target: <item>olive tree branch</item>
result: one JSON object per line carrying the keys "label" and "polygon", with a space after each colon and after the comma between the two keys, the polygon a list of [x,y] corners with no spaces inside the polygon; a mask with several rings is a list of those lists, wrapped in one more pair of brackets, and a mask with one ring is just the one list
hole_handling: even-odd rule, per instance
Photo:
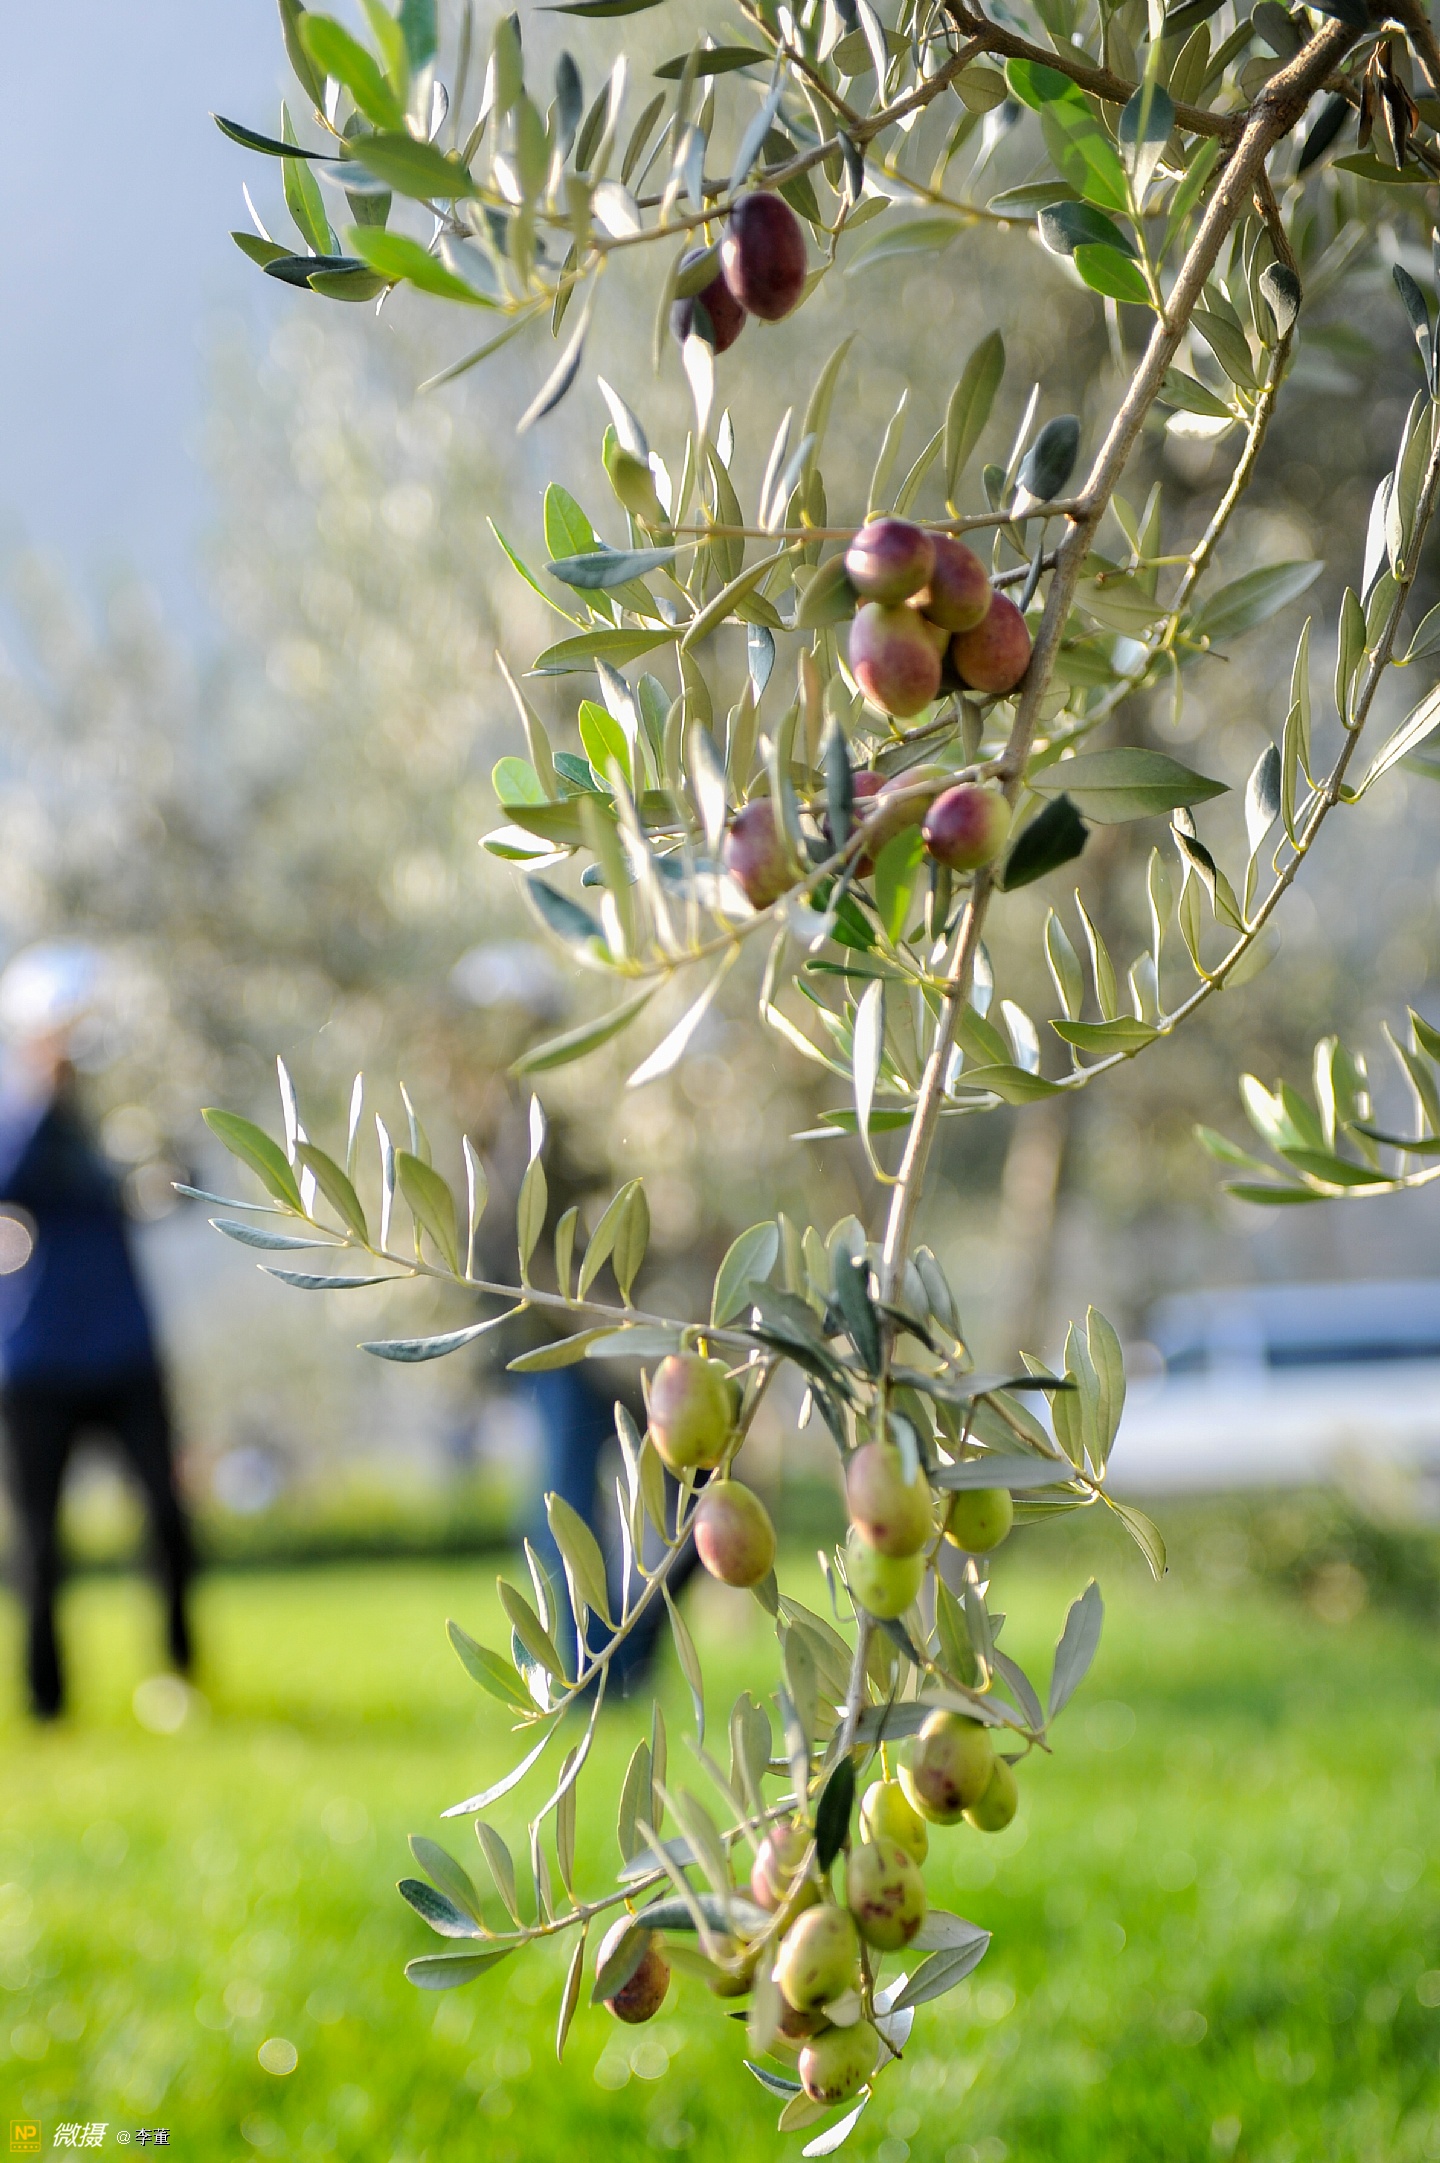
{"label": "olive tree branch", "polygon": [[[994,23],[967,0],[946,0],[947,10],[962,31],[990,51],[1008,58],[1024,59],[1068,77],[1084,91],[1108,103],[1126,105],[1140,86],[1106,68],[1079,59],[1067,50],[1042,47]],[[1176,124],[1184,133],[1237,141],[1247,123],[1246,114],[1220,114],[1207,108],[1180,102],[1175,104]],[[1342,43],[1340,50],[1355,36],[1352,30]],[[1339,56],[1337,52],[1326,64],[1326,72]]]}
{"label": "olive tree branch", "polygon": [[[1007,800],[1013,805],[1019,790],[1085,556],[1227,234],[1242,213],[1269,154],[1299,120],[1313,92],[1354,40],[1355,32],[1345,24],[1330,21],[1265,86],[1245,121],[1170,292],[1165,315],[1156,319],[1147,349],[1097,456],[1062,544],[1001,768]],[[945,1094],[946,1077],[958,1017],[967,997],[994,881],[988,867],[979,871],[959,929],[953,960],[887,1220],[880,1266],[880,1298],[894,1299]],[[962,27],[978,27],[961,0],[948,0]],[[1049,57],[1035,50],[1033,57],[1048,65]]]}
{"label": "olive tree branch", "polygon": [[[1417,571],[1420,548],[1440,497],[1440,435],[1440,431],[1426,468],[1414,528],[1401,575],[1396,573],[1396,592],[1374,647],[1370,651],[1353,721],[1346,726],[1344,740],[1328,775],[1314,795],[1290,856],[1246,928],[1201,985],[1182,1004],[1156,1024],[1156,1041],[1170,1036],[1219,990],[1268,924],[1317,839],[1324,822],[1343,799],[1344,782],[1391,654],[1400,619]],[[1113,1054],[1064,1078],[1057,1086],[1069,1090],[1084,1088],[1096,1077],[1149,1048],[1148,1042],[1127,1053]]]}

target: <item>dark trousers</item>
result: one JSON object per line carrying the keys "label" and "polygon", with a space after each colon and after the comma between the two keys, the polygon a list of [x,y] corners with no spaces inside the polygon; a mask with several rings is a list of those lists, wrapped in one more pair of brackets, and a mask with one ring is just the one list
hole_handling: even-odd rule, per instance
{"label": "dark trousers", "polygon": [[149,1368],[122,1379],[99,1384],[14,1380],[0,1390],[7,1449],[10,1494],[17,1523],[20,1591],[26,1612],[26,1672],[32,1710],[41,1718],[56,1715],[64,1704],[64,1683],[55,1626],[55,1603],[61,1575],[58,1516],[65,1471],[78,1436],[99,1430],[116,1440],[142,1487],[152,1527],[155,1565],[167,1606],[168,1649],[176,1668],[187,1671],[192,1657],[185,1597],[194,1566],[189,1528],[175,1485],[171,1429],[163,1381],[157,1369]]}
{"label": "dark trousers", "polygon": [[[615,1436],[615,1397],[592,1384],[583,1366],[539,1371],[526,1377],[527,1393],[539,1412],[542,1430],[541,1495],[553,1490],[571,1505],[597,1536],[605,1553],[612,1608],[617,1617],[623,1600],[621,1545],[613,1524],[614,1498],[601,1493],[599,1474],[603,1455]],[[656,1599],[630,1631],[612,1659],[611,1691],[626,1696],[643,1684],[655,1654],[665,1609]],[[529,1535],[556,1589],[557,1645],[567,1660],[575,1656],[575,1637],[559,1550],[549,1529],[541,1499]],[[673,1596],[678,1593],[696,1565],[692,1545],[671,1570],[667,1581]],[[587,1633],[591,1652],[600,1649],[609,1634],[598,1618],[591,1616]],[[677,1489],[667,1474],[671,1522]],[[633,1601],[640,1591],[638,1574],[632,1573],[630,1595]],[[652,1567],[662,1551],[657,1543],[645,1560]]]}

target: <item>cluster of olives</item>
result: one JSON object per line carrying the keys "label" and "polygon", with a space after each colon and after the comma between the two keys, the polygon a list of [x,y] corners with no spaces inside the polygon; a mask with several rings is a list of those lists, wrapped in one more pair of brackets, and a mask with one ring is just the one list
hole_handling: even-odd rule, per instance
{"label": "cluster of olives", "polygon": [[[890,1441],[871,1441],[852,1452],[846,1466],[846,1497],[850,1526],[846,1549],[846,1577],[852,1595],[869,1613],[881,1619],[899,1618],[918,1595],[937,1528],[931,1488],[918,1464],[911,1475],[899,1448]],[[1007,1537],[1013,1523],[1013,1501],[1006,1488],[961,1490],[949,1497],[938,1530],[954,1545],[969,1553],[989,1553]]]}
{"label": "cluster of olives", "polygon": [[[718,1997],[745,1997],[766,1960],[780,2001],[770,2049],[794,2062],[805,2094],[821,2105],[844,2103],[873,2076],[885,2047],[874,2023],[865,2017],[877,1958],[911,1945],[925,1920],[928,1902],[922,1869],[929,1852],[929,1826],[966,1821],[981,1831],[1000,1831],[1014,1816],[1019,1795],[1010,1763],[996,1753],[988,1727],[954,1710],[939,1708],[903,1749],[898,1779],[886,1772],[861,1797],[856,1838],[844,1842],[843,1896],[818,1864],[813,1827],[800,1815],[773,1825],[758,1844],[747,1888],[757,1914],[745,1937],[724,1938],[709,1981]],[[939,1523],[923,1470],[909,1475],[900,1449],[888,1442],[870,1442],[851,1453],[845,1491],[851,1524],[845,1571],[856,1602],[881,1619],[900,1615],[914,1601],[937,1533],[970,1553],[990,1552],[1008,1536],[1014,1505],[1005,1489],[970,1490],[949,1497]],[[712,1470],[721,1463],[734,1437],[735,1389],[721,1361],[679,1353],[662,1361],[648,1384],[650,1436],[672,1471]],[[776,1538],[762,1504],[741,1484],[727,1477],[706,1484],[694,1517],[696,1546],[707,1571],[730,1585],[754,1585],[773,1565]],[[616,2018],[631,2025],[652,2019],[664,2003],[672,1974],[662,1934],[644,1927],[643,1913],[621,1915],[598,1948],[598,1975],[630,1936],[632,1963],[604,2001]]]}
{"label": "cluster of olives", "polygon": [[[648,1385],[649,1432],[659,1454],[672,1473],[715,1470],[734,1437],[739,1395],[722,1361],[683,1352],[663,1359]],[[746,1589],[763,1581],[773,1566],[777,1544],[768,1511],[751,1489],[728,1475],[706,1481],[692,1519],[697,1556],[709,1574],[727,1585]]]}
{"label": "cluster of olives", "polygon": [[[732,207],[719,247],[720,272],[696,294],[675,301],[671,313],[671,331],[681,343],[692,334],[702,337],[718,355],[736,341],[749,315],[774,323],[791,314],[802,296],[808,270],[806,247],[801,223],[781,197],[768,191],[741,196]],[[708,251],[696,248],[682,257],[681,270],[698,261]]]}
{"label": "cluster of olives", "polygon": [[[811,1830],[798,1820],[777,1824],[761,1839],[749,1878],[750,1898],[773,1922],[748,1945],[738,1939],[725,1940],[726,1966],[716,1968],[711,1987],[722,1997],[744,1996],[752,1989],[761,1958],[769,1954],[781,2004],[770,2047],[774,2056],[794,2060],[805,2094],[826,2106],[847,2101],[875,2072],[883,2048],[876,2027],[862,2015],[877,1956],[901,1951],[917,1937],[929,1906],[922,1870],[929,1851],[928,1824],[947,1825],[963,1819],[982,1831],[1000,1831],[1014,1816],[1018,1798],[1013,1770],[995,1751],[986,1728],[951,1710],[934,1711],[910,1747],[899,1778],[882,1777],[867,1789],[858,1812],[859,1841],[847,1842],[842,1899],[816,1864]],[[646,1930],[636,1947],[637,1966],[605,2002],[615,2017],[629,2024],[643,2023],[661,2010],[672,1974],[660,1933]],[[635,1924],[627,1913],[608,1932],[596,1956],[598,1974]]]}
{"label": "cluster of olives", "polygon": [[[868,877],[883,846],[908,826],[920,826],[927,854],[953,871],[972,872],[995,859],[1009,834],[1011,809],[998,789],[973,782],[953,783],[946,769],[927,764],[888,778],[865,768],[853,774],[854,816],[864,830],[864,845],[856,860],[857,876]],[[796,884],[799,874],[789,855],[770,798],[759,797],[746,804],[733,816],[722,846],[722,864],[757,910],[773,904]],[[817,811],[817,822],[828,839],[828,819]]]}
{"label": "cluster of olives", "polygon": [[854,678],[871,701],[895,718],[917,716],[946,686],[997,695],[1015,690],[1030,661],[1031,641],[1023,615],[1011,600],[994,590],[980,560],[962,542],[895,516],[871,520],[857,534],[844,555],[845,572],[861,603],[849,635],[849,663]]}

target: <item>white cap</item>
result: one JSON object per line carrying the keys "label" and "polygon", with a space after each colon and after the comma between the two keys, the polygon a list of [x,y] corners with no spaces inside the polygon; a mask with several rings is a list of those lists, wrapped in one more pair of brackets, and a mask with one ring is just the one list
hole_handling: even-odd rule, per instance
{"label": "white cap", "polygon": [[0,974],[0,1032],[14,1042],[25,1042],[73,1027],[90,1012],[102,983],[104,964],[100,951],[82,940],[64,938],[39,942],[15,954]]}
{"label": "white cap", "polygon": [[565,982],[549,952],[537,942],[518,939],[483,943],[464,953],[451,972],[451,986],[465,1002],[484,1010],[511,1006],[540,1020],[555,1020],[565,1009]]}

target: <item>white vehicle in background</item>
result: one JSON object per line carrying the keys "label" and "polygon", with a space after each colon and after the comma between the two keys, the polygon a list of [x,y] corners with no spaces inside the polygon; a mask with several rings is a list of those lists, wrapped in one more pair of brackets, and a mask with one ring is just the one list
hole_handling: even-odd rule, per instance
{"label": "white vehicle in background", "polygon": [[1147,1317],[1149,1344],[1126,1355],[1132,1378],[1125,1412],[1111,1459],[1110,1483],[1120,1492],[1138,1495],[1317,1485],[1373,1465],[1411,1475],[1432,1492],[1440,1489],[1440,1284],[1440,1279],[1267,1285],[1192,1293],[1160,1300]]}

